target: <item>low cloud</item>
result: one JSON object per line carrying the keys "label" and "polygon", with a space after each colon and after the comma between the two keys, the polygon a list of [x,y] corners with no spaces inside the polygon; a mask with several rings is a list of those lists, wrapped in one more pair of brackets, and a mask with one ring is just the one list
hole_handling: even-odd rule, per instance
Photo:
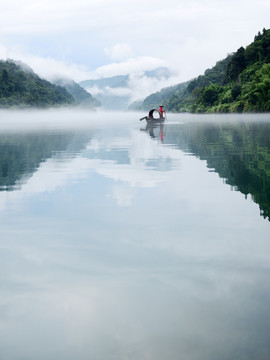
{"label": "low cloud", "polygon": [[[152,70],[162,66],[166,66],[165,61],[155,57],[147,56],[131,57],[122,61],[115,62],[99,67],[93,71],[89,71],[86,66],[83,66],[49,57],[36,56],[32,54],[23,52],[20,48],[8,48],[4,45],[0,43],[0,58],[5,60],[10,59],[23,62],[32,68],[34,72],[43,78],[50,80],[54,79],[56,75],[58,77],[70,78],[77,82],[90,79],[97,79],[107,77],[111,77],[119,75],[138,74],[148,70]],[[133,50],[126,44],[119,44],[108,50],[112,58],[125,58]],[[123,90],[111,90],[114,92],[118,92]],[[97,90],[92,92],[97,94]]]}
{"label": "low cloud", "polygon": [[[87,91],[94,96],[111,97],[127,97],[128,105],[137,100],[142,99],[153,93],[159,91],[163,88],[179,83],[180,81],[176,74],[168,78],[158,78],[146,76],[144,72],[139,72],[135,73],[131,73],[128,78],[127,87],[111,87],[107,86],[103,88],[96,86],[86,88]],[[101,97],[100,99],[101,103],[102,101]]]}
{"label": "low cloud", "polygon": [[158,79],[153,77],[149,77],[144,74],[139,74],[134,73],[129,76],[128,86],[129,86],[131,97],[130,101],[132,102],[139,99],[144,98],[151,94],[161,90],[163,88],[179,83],[180,81],[176,74],[171,77],[167,78],[162,78]]}
{"label": "low cloud", "polygon": [[117,87],[110,87],[100,88],[96,86],[88,88],[86,88],[87,91],[94,96],[97,95],[116,96],[126,96],[130,97],[133,96],[132,91],[133,90],[129,88]]}
{"label": "low cloud", "polygon": [[120,96],[131,96],[132,94],[132,90],[128,88],[116,87],[118,88],[107,87],[103,90],[109,95]]}
{"label": "low cloud", "polygon": [[116,62],[106,65],[97,68],[94,73],[95,73],[97,77],[110,77],[118,75],[126,75],[132,73],[136,73],[154,69],[162,66],[166,66],[165,61],[159,58],[148,56],[140,56],[138,57],[130,58],[125,61],[120,62]]}

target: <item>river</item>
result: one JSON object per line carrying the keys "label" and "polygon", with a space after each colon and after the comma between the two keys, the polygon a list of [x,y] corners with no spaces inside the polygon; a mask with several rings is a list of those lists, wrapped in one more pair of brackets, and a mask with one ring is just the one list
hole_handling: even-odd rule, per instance
{"label": "river", "polygon": [[165,124],[150,127],[138,119],[145,114],[132,113],[72,111],[67,109],[44,111],[0,111],[0,122],[0,358],[7,360],[154,360],[175,359],[204,360],[243,359],[270,359],[270,281],[270,114],[218,115],[168,114]]}

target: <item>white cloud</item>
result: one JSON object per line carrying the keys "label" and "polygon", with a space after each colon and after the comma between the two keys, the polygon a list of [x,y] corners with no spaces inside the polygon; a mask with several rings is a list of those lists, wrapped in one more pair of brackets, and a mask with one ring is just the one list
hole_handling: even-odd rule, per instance
{"label": "white cloud", "polygon": [[[90,79],[96,79],[104,77],[110,77],[120,75],[124,75],[143,72],[143,71],[152,70],[160,66],[166,65],[162,59],[146,56],[130,58],[124,61],[116,62],[99,67],[94,71],[89,71],[86,66],[79,65],[61,60],[56,60],[55,58],[38,56],[28,53],[23,52],[20,48],[16,47],[8,48],[4,45],[0,43],[0,58],[5,59],[10,59],[19,60],[26,63],[28,65],[40,76],[48,79],[52,79],[57,75],[70,78],[76,81],[80,81]],[[98,92],[96,88],[95,93]]]}
{"label": "white cloud", "polygon": [[117,44],[110,48],[105,48],[105,53],[109,56],[114,60],[122,60],[127,59],[133,56],[133,51],[130,45],[128,44]]}
{"label": "white cloud", "polygon": [[100,88],[96,86],[93,87],[87,88],[86,89],[87,91],[94,96],[97,95],[116,96],[125,96],[132,97],[133,95],[132,89],[128,88],[118,87],[114,87],[116,88],[110,87]]}

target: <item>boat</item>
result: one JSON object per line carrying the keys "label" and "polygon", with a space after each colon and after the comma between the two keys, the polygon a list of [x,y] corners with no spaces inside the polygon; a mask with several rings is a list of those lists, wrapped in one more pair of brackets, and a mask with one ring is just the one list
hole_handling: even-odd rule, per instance
{"label": "boat", "polygon": [[[153,110],[150,110],[148,116],[146,116],[139,119],[141,120],[139,121],[146,120],[146,122],[151,124],[157,123],[161,123],[165,121],[166,119],[159,110],[155,109],[151,109]],[[153,116],[157,113],[158,115],[158,117]]]}

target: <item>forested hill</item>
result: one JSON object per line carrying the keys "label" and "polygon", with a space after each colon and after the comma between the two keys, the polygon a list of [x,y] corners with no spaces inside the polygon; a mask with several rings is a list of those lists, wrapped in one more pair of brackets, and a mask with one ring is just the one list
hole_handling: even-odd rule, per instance
{"label": "forested hill", "polygon": [[60,105],[74,104],[74,99],[71,94],[69,94],[65,88],[54,85],[47,81],[42,79],[31,70],[27,65],[20,63],[16,63],[11,60],[6,61],[0,61],[0,107],[20,106],[31,107],[29,106],[46,107]]}
{"label": "forested hill", "polygon": [[42,79],[37,75],[25,64],[11,60],[7,61],[0,61],[0,108],[5,108],[17,106],[22,107],[47,107],[69,105],[86,107],[92,109],[101,106],[100,102],[79,85],[72,80],[59,78],[52,83]]}
{"label": "forested hill", "polygon": [[262,33],[260,32],[255,37],[253,42],[245,48],[241,47],[235,52],[222,61],[218,61],[212,69],[207,69],[204,74],[195,79],[183,84],[170,88],[164,89],[157,93],[151,95],[145,99],[142,105],[142,109],[149,109],[148,105],[156,107],[162,102],[167,111],[180,112],[200,112],[204,113],[219,112],[248,112],[253,111],[262,112],[266,112],[270,111],[270,30],[263,29]]}

